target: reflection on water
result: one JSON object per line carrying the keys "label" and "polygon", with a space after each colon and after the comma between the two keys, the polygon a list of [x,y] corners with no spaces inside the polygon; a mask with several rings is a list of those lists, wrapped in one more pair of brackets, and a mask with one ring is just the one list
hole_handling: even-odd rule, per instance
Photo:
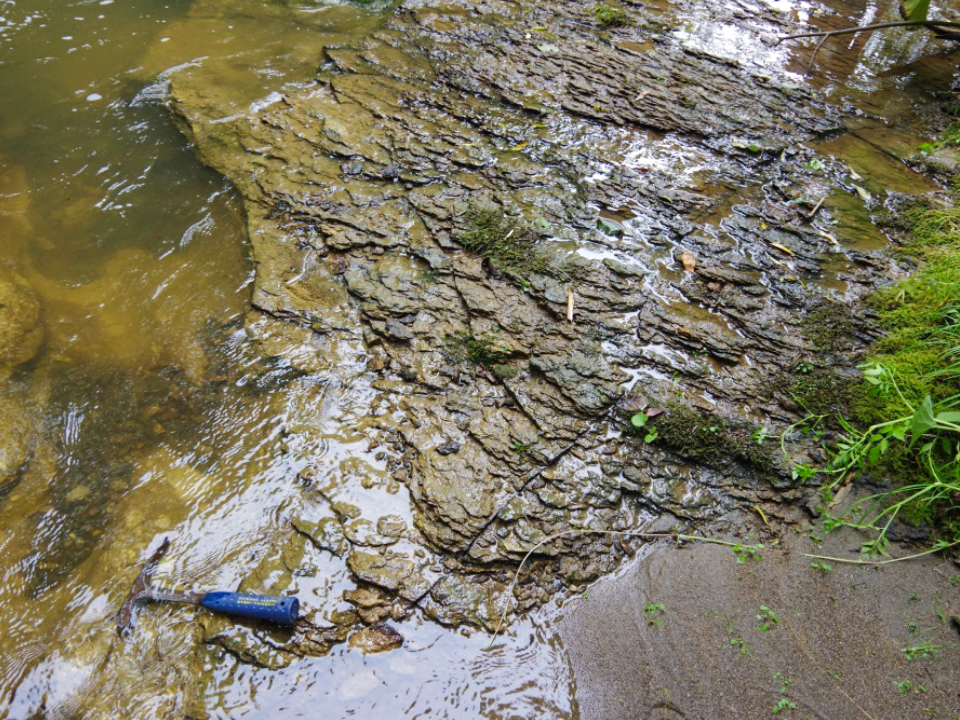
{"label": "reflection on water", "polygon": [[406,642],[399,651],[366,657],[348,649],[336,650],[326,658],[309,660],[282,671],[267,672],[227,659],[217,668],[218,675],[231,678],[220,705],[222,712],[213,717],[272,718],[281,710],[284,717],[317,717],[317,708],[322,706],[324,717],[391,718],[484,718],[502,720],[526,720],[532,718],[579,718],[579,712],[574,697],[574,687],[566,655],[556,636],[535,624],[525,623],[514,629],[514,637],[488,651],[489,637],[483,634],[462,634],[446,631],[431,623],[405,623]]}

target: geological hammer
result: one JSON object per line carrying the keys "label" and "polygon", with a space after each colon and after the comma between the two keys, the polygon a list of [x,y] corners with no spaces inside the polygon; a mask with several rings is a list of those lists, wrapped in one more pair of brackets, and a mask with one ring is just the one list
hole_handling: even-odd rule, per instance
{"label": "geological hammer", "polygon": [[117,616],[117,628],[120,635],[131,626],[133,605],[138,602],[166,601],[199,605],[218,613],[264,620],[279,624],[290,625],[296,623],[299,613],[299,600],[295,597],[267,596],[223,591],[203,592],[180,592],[154,586],[150,582],[150,577],[169,548],[170,540],[166,538],[159,548],[142,567]]}

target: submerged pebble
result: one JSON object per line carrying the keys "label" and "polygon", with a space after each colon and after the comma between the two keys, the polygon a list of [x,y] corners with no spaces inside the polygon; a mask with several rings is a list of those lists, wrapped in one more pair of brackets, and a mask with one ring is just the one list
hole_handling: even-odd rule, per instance
{"label": "submerged pebble", "polygon": [[349,641],[350,646],[358,649],[367,654],[383,652],[393,650],[402,646],[404,640],[402,635],[396,630],[387,624],[379,623],[365,628],[351,637]]}

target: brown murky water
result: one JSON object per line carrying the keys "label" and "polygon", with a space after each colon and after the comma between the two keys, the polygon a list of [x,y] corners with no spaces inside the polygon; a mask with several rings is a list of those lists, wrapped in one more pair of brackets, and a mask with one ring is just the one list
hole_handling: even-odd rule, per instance
{"label": "brown murky water", "polygon": [[[285,517],[304,501],[296,475],[308,464],[355,483],[336,488],[338,500],[410,520],[406,491],[389,480],[386,453],[369,448],[363,433],[365,414],[377,404],[360,347],[305,346],[307,375],[249,340],[244,325],[253,271],[244,246],[242,210],[223,179],[200,165],[160,104],[164,73],[201,71],[236,113],[313,74],[322,45],[375,29],[382,10],[337,4],[236,1],[0,0],[0,262],[26,277],[42,301],[47,340],[40,356],[11,376],[2,391],[34,426],[29,467],[0,499],[0,715],[11,717],[162,717],[185,710],[184,679],[170,674],[198,669],[190,611],[156,606],[140,614],[136,641],[118,642],[111,619],[142,561],[163,536],[174,537],[175,549],[158,574],[185,586],[233,589],[269,548]],[[276,671],[254,667],[220,654],[212,673],[217,694],[194,700],[215,717],[311,717],[321,705],[325,717],[577,717],[576,689],[564,651],[542,617],[516,627],[510,639],[487,652],[485,635],[451,632],[427,622],[406,622],[404,649],[373,658],[345,647]],[[721,56],[753,48],[759,64],[797,69],[788,48],[772,49],[707,16],[683,19],[690,44]],[[297,579],[303,603],[336,611],[349,573],[341,559],[326,556],[314,576]],[[672,163],[692,177],[701,170],[695,150],[670,140],[640,143],[628,156],[633,163]],[[876,39],[861,52],[853,89],[867,98],[885,51]],[[851,155],[843,148],[822,147],[823,152]]]}

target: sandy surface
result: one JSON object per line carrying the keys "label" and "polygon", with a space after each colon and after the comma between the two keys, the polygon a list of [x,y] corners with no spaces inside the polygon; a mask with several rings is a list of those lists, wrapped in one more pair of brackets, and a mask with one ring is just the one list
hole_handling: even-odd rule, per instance
{"label": "sandy surface", "polygon": [[[822,550],[797,526],[787,526],[776,548],[764,549],[761,560],[738,564],[731,548],[705,544],[662,547],[633,563],[621,573],[590,588],[585,598],[567,606],[559,628],[573,665],[582,717],[586,720],[630,720],[788,717],[828,719],[960,718],[960,635],[947,617],[960,609],[960,566],[939,555],[877,568],[827,562],[833,571],[813,569],[805,551],[853,558],[860,539],[852,530],[839,531],[825,539]],[[756,617],[766,605],[780,620],[764,632]],[[932,654],[910,659],[904,648],[940,645]],[[909,554],[911,549],[893,547],[893,556]],[[646,606],[660,604],[664,607],[646,612]]]}

